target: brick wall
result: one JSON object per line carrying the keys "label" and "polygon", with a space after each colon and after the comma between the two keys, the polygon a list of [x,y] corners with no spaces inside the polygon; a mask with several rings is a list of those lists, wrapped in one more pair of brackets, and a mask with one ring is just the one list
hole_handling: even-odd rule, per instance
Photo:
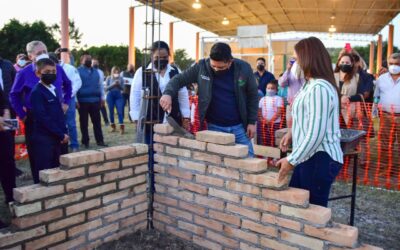
{"label": "brick wall", "polygon": [[155,147],[156,152],[155,179],[156,193],[154,197],[154,225],[158,230],[170,233],[208,249],[241,249],[245,250],[268,249],[327,249],[331,250],[342,249],[379,249],[372,246],[360,244],[358,240],[358,228],[332,222],[331,217],[332,209],[309,204],[309,191],[287,187],[288,180],[278,184],[277,173],[268,170],[266,159],[247,158],[247,146],[235,145],[233,135],[208,131],[201,131],[196,134],[196,140],[191,140],[171,135],[172,129],[167,125],[155,125]]}
{"label": "brick wall", "polygon": [[134,144],[134,145],[120,146],[63,155],[60,160],[62,166],[58,169],[45,170],[40,172],[41,184],[22,187],[14,189],[14,195],[15,201],[10,207],[14,216],[11,227],[0,232],[0,249],[38,249],[42,248],[57,249],[90,249],[112,240],[146,227],[147,219],[147,207],[146,179],[148,158],[147,153],[147,146],[142,144]]}

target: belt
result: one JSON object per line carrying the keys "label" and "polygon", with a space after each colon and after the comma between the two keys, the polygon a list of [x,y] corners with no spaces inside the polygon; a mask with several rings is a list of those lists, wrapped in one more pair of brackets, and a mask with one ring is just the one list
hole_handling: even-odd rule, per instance
{"label": "belt", "polygon": [[382,112],[388,115],[392,115],[398,117],[400,117],[400,113],[388,112],[384,111]]}

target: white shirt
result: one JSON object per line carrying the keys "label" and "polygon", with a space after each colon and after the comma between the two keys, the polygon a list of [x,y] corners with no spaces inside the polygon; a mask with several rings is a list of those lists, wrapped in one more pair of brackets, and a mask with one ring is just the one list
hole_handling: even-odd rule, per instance
{"label": "white shirt", "polygon": [[81,87],[82,85],[82,81],[80,77],[79,73],[75,67],[69,64],[62,62],[60,64],[65,72],[67,76],[70,80],[72,84],[72,94],[71,98],[74,98]]}
{"label": "white shirt", "polygon": [[104,76],[104,72],[100,69],[98,68],[97,70],[99,74],[99,82],[101,94],[101,98],[103,101],[107,98],[105,98],[105,94],[104,87],[105,89],[104,79],[105,81]]}
{"label": "white shirt", "polygon": [[[259,104],[259,108],[261,108],[263,118],[269,120],[278,112],[278,108],[283,108],[284,104],[283,98],[279,96],[275,95],[276,96],[266,96],[260,99]],[[279,123],[281,122],[281,118],[279,116],[275,121],[275,123]]]}
{"label": "white shirt", "polygon": [[[142,90],[143,78],[142,68],[139,68],[136,72],[132,82],[130,97],[130,115],[132,120],[139,120],[140,111],[141,95]],[[179,90],[178,95],[178,100],[182,116],[189,119],[190,115],[189,98],[187,89],[188,88],[184,87]],[[158,82],[161,93],[163,93],[170,79],[169,73],[173,69],[168,63],[164,76],[160,76],[160,74],[156,72],[155,75]],[[152,67],[152,63],[146,68],[149,69]],[[166,121],[165,116],[164,118],[164,124]]]}
{"label": "white shirt", "polygon": [[389,72],[381,75],[376,82],[374,97],[380,97],[379,105],[381,103],[383,111],[388,112],[400,113],[400,76],[395,82],[391,76]]}
{"label": "white shirt", "polygon": [[4,89],[3,79],[2,76],[2,71],[0,67],[0,85],[1,89],[5,90]]}
{"label": "white shirt", "polygon": [[42,83],[42,85],[48,89],[55,97],[56,95],[55,89],[56,89],[54,85],[53,84],[47,85]]}

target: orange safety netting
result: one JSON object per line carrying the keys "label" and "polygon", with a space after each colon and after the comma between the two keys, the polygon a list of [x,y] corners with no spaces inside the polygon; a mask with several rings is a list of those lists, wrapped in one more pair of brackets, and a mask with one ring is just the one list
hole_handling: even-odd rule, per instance
{"label": "orange safety netting", "polygon": [[[25,144],[15,144],[15,160],[25,159],[28,158],[28,154],[27,149]],[[18,129],[15,133],[15,136],[24,136],[25,134],[25,127],[23,122],[19,119],[18,118],[19,126],[19,131]]]}

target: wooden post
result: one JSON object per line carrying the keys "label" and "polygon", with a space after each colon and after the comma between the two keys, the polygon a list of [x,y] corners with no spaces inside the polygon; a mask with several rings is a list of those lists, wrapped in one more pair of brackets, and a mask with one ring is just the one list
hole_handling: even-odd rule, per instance
{"label": "wooden post", "polygon": [[381,70],[382,64],[382,35],[380,35],[382,34],[378,35],[377,54],[377,59],[376,72],[378,75],[380,68]]}
{"label": "wooden post", "polygon": [[387,58],[388,60],[390,56],[393,52],[393,47],[394,31],[394,25],[390,24],[389,26],[388,39]]}
{"label": "wooden post", "polygon": [[375,54],[374,56],[375,45],[373,41],[370,42],[370,46],[369,63],[369,71],[372,75],[373,74],[374,66],[374,60]]}
{"label": "wooden post", "polygon": [[199,55],[200,51],[198,50],[200,50],[199,45],[200,36],[200,32],[196,32],[196,62],[200,61],[199,60]]}
{"label": "wooden post", "polygon": [[170,57],[171,63],[174,63],[174,23],[172,22],[170,22],[169,27],[169,39],[170,55],[171,53]]}
{"label": "wooden post", "polygon": [[[61,0],[61,47],[64,48],[68,48],[69,50],[69,26],[68,5],[68,0]],[[67,52],[62,52],[61,55],[61,60],[65,63],[69,63],[69,53]]]}
{"label": "wooden post", "polygon": [[136,58],[136,53],[134,36],[135,32],[134,31],[135,18],[134,7],[130,7],[129,10],[129,43],[128,60],[129,64],[131,64],[135,66]]}

